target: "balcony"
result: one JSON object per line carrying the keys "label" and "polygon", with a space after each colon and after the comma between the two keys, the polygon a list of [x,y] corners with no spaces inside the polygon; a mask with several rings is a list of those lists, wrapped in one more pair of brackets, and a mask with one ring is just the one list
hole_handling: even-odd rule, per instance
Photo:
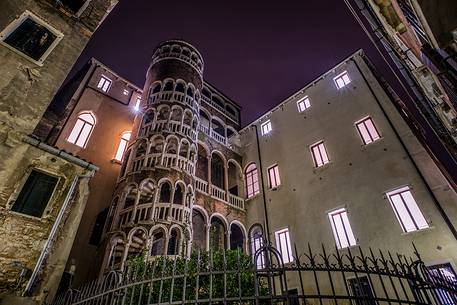
{"label": "balcony", "polygon": [[[209,185],[208,182],[196,177],[196,190],[201,193],[205,195],[209,196],[223,202],[232,207],[236,209],[244,211],[245,209],[245,200],[242,198],[235,195],[229,193],[222,189],[218,187],[213,185]],[[226,198],[228,193],[228,199]]]}

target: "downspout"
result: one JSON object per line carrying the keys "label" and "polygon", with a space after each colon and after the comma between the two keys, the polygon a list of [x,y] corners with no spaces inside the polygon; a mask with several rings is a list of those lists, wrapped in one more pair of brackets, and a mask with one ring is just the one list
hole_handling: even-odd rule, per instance
{"label": "downspout", "polygon": [[[433,202],[435,206],[438,210],[455,239],[457,240],[457,231],[433,192],[422,173],[419,169],[417,165],[404,142],[387,114],[375,93],[373,89],[369,83],[357,62],[352,57],[350,61],[353,61],[358,71],[367,85],[371,94],[373,96],[392,130],[399,141],[403,149],[406,153],[414,168],[418,174],[421,180],[425,185],[427,190],[430,194]],[[391,99],[395,99],[395,97],[391,96],[386,89],[386,93],[394,106],[395,102]],[[381,83],[382,82],[378,80]]]}
{"label": "downspout", "polygon": [[258,133],[258,129],[256,124],[254,124],[256,137],[257,149],[260,171],[260,178],[262,186],[262,195],[264,211],[265,222],[266,232],[266,241],[269,246],[270,244],[270,235],[269,220],[268,215],[266,197],[266,193],[265,195],[266,189],[264,184],[263,171],[262,160],[261,155],[259,138]]}

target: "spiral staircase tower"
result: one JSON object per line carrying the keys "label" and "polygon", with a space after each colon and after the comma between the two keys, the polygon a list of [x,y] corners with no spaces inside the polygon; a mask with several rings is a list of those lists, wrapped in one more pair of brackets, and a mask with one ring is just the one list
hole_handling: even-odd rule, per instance
{"label": "spiral staircase tower", "polygon": [[108,244],[105,256],[104,269],[123,268],[128,260],[144,252],[151,256],[162,255],[186,255],[190,252],[191,234],[192,208],[195,198],[195,173],[197,158],[197,141],[199,121],[200,96],[203,85],[203,59],[199,52],[191,45],[183,41],[172,40],[161,43],[154,51],[151,63],[147,73],[139,114],[136,119],[129,145],[124,156],[118,184],[116,188],[106,228]]}

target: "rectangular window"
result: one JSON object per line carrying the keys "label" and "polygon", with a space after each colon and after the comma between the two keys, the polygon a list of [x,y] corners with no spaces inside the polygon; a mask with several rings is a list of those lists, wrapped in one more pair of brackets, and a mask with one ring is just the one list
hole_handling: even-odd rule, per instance
{"label": "rectangular window", "polygon": [[124,96],[125,95],[129,95],[129,90],[125,89],[123,91]]}
{"label": "rectangular window", "polygon": [[[455,287],[457,284],[457,276],[454,269],[450,263],[443,263],[445,264],[440,264],[427,267],[431,276],[432,282],[439,283],[445,287]],[[451,293],[448,289],[437,289],[436,294],[439,300],[439,304],[455,304],[455,295]]]}
{"label": "rectangular window", "polygon": [[268,168],[268,170],[269,184],[270,188],[274,188],[278,187],[281,183],[279,173],[279,169],[278,165],[275,165]]}
{"label": "rectangular window", "polygon": [[344,208],[340,208],[340,209],[333,211],[328,214],[334,236],[336,243],[338,248],[341,249],[356,245],[356,241],[351,227],[348,219],[347,212]]}
{"label": "rectangular window", "polygon": [[11,210],[20,213],[36,217],[41,217],[53,193],[59,179],[55,177],[34,169],[30,174],[16,199],[13,204]]}
{"label": "rectangular window", "polygon": [[6,27],[0,34],[0,40],[3,45],[17,52],[33,62],[41,66],[46,58],[64,36],[63,34],[52,27],[40,18],[28,11],[25,11],[22,15]]}
{"label": "rectangular window", "polygon": [[288,263],[294,261],[293,257],[290,238],[289,231],[288,227],[284,229],[275,232],[276,246],[276,247],[281,254],[284,263]]}
{"label": "rectangular window", "polygon": [[386,194],[398,220],[404,232],[411,232],[423,229],[430,227],[427,222],[419,208],[408,186],[391,191]]}
{"label": "rectangular window", "polygon": [[345,71],[343,72],[335,77],[334,76],[334,81],[338,89],[340,89],[344,87],[350,83],[351,81],[348,75],[347,71]]}
{"label": "rectangular window", "polygon": [[366,118],[356,123],[356,126],[359,133],[365,145],[373,142],[381,138],[374,124],[373,120],[369,117]]}
{"label": "rectangular window", "polygon": [[301,112],[305,111],[305,110],[311,106],[310,101],[308,95],[297,102],[298,111]]}
{"label": "rectangular window", "polygon": [[83,10],[87,5],[88,0],[59,0],[60,3],[67,9],[74,14],[79,14],[81,10]]}
{"label": "rectangular window", "polygon": [[265,122],[261,125],[261,129],[262,135],[265,135],[271,132],[272,130],[272,128],[271,121],[269,120]]}
{"label": "rectangular window", "polygon": [[329,160],[323,140],[310,147],[314,162],[315,166],[318,167],[322,166],[330,162],[329,161]]}
{"label": "rectangular window", "polygon": [[103,92],[107,92],[109,89],[111,85],[112,81],[108,78],[106,76],[102,75],[98,83],[97,88],[102,90]]}

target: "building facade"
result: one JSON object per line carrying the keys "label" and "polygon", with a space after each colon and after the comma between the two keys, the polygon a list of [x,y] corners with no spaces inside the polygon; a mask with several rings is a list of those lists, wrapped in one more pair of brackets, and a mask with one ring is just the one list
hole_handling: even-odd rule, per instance
{"label": "building facade", "polygon": [[97,169],[94,165],[50,145],[33,135],[33,131],[53,97],[93,33],[114,6],[114,2],[102,0],[78,1],[38,1],[7,1],[2,3],[0,13],[0,122],[0,237],[2,241],[0,260],[0,291],[2,304],[33,302],[41,303],[54,295],[67,259],[83,213],[89,191],[87,182]]}

